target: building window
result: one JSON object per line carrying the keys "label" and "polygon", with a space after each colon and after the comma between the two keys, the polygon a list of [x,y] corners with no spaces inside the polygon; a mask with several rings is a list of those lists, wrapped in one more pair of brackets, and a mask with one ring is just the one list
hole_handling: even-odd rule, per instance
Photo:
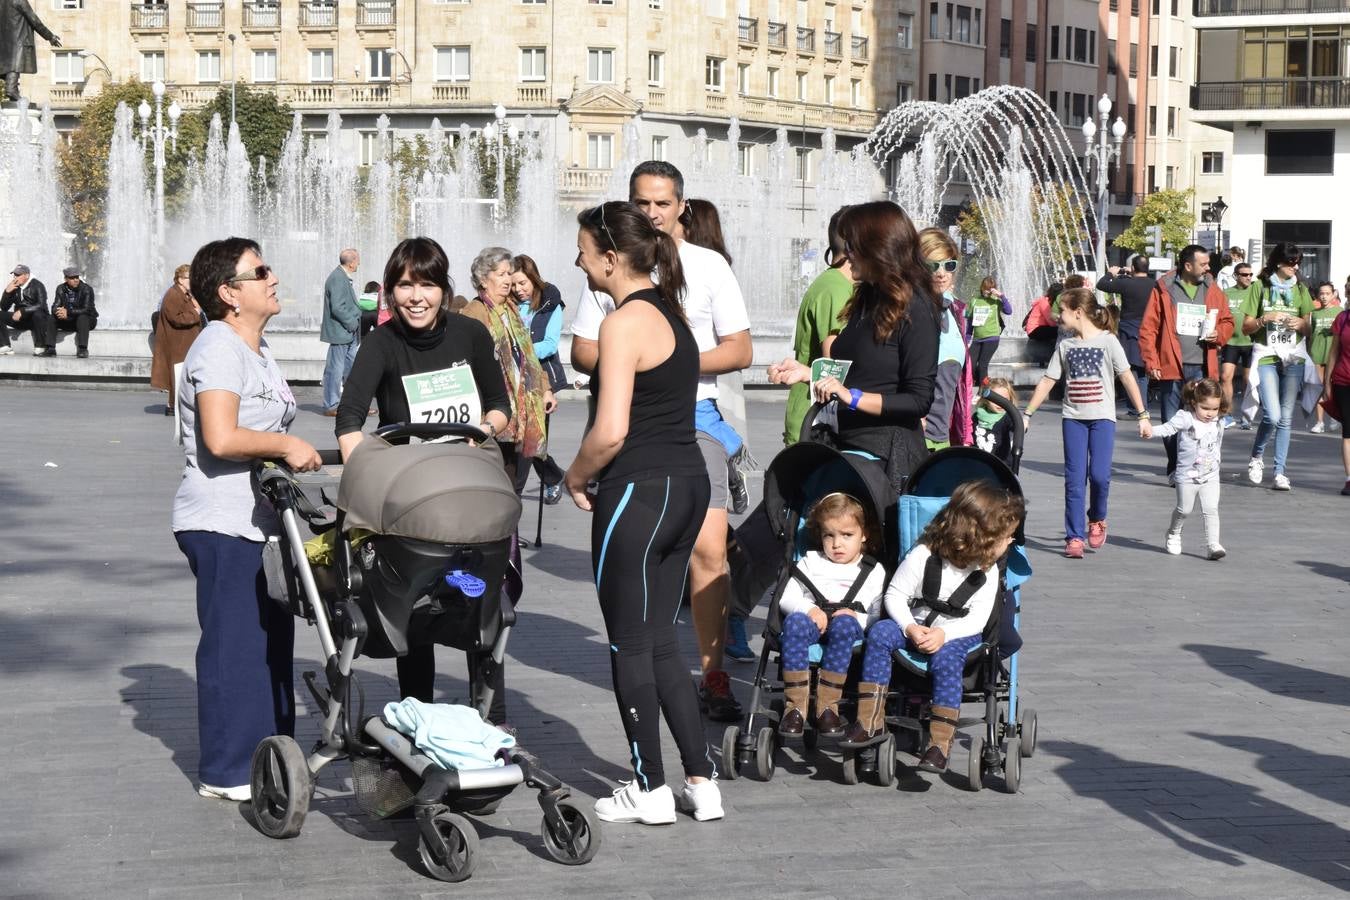
{"label": "building window", "polygon": [[379,133],[375,131],[359,131],[359,166],[368,167],[375,164],[380,159],[379,144]]}
{"label": "building window", "polygon": [[614,0],[588,0],[588,3],[592,5],[613,6],[614,4]]}
{"label": "building window", "polygon": [[270,83],[277,81],[277,51],[273,49],[263,49],[253,51],[253,81],[259,83]]}
{"label": "building window", "polygon": [[724,73],[725,59],[710,56],[705,58],[705,89],[712,91],[720,92],[724,90]]}
{"label": "building window", "polygon": [[1151,77],[1157,77],[1158,73],[1158,67],[1159,49],[1157,45],[1151,45],[1150,50],[1149,73]]}
{"label": "building window", "polygon": [[1116,75],[1118,70],[1117,61],[1117,44],[1115,39],[1108,39],[1107,44],[1107,52],[1108,56],[1107,63],[1107,67],[1108,75]]}
{"label": "building window", "polygon": [[1157,118],[1158,114],[1156,105],[1150,105],[1148,109],[1147,134],[1150,138],[1157,135]]}
{"label": "building window", "polygon": [[58,10],[82,10],[84,7],[84,0],[55,0],[54,4],[54,8]]}
{"label": "building window", "polygon": [[737,66],[737,93],[741,96],[747,96],[750,92],[750,67],[748,63],[739,63]]}
{"label": "building window", "polygon": [[1131,0],[1130,7],[1130,15],[1137,17],[1140,12],[1140,4],[1139,0]]}
{"label": "building window", "polygon": [[1050,60],[1056,60],[1060,59],[1059,39],[1060,26],[1050,26],[1047,59]]}
{"label": "building window", "polygon": [[651,144],[651,157],[653,160],[664,161],[667,159],[668,149],[668,137],[664,136],[653,136]]}
{"label": "building window", "polygon": [[1147,177],[1146,192],[1151,193],[1157,191],[1158,187],[1156,179],[1156,165],[1149,165],[1147,168]]}
{"label": "building window", "polygon": [[807,72],[796,72],[796,99],[800,102],[806,102],[808,93],[807,84]]}
{"label": "building window", "polygon": [[939,10],[939,4],[932,1],[929,5],[929,24],[928,35],[929,39],[940,39],[941,35],[940,29]]}
{"label": "building window", "polygon": [[898,18],[897,41],[898,50],[909,50],[913,48],[913,16],[910,14],[900,14]]}
{"label": "building window", "polygon": [[743,176],[749,176],[753,175],[753,144],[745,143],[738,144],[737,153],[738,173]]}
{"label": "building window", "polygon": [[850,79],[850,106],[855,109],[862,109],[862,82],[858,79]]}
{"label": "building window", "polygon": [[864,33],[862,9],[855,7],[851,11],[851,34],[858,37]]}
{"label": "building window", "polygon": [[220,54],[219,50],[197,51],[197,83],[218,83],[221,77]]}
{"label": "building window", "polygon": [[80,84],[84,82],[84,60],[77,51],[69,50],[59,50],[52,53],[53,70],[52,81],[57,84]]}
{"label": "building window", "polygon": [[655,11],[662,11],[664,8],[664,0],[648,0],[648,9]]}
{"label": "building window", "polygon": [[333,82],[334,64],[334,49],[328,48],[326,49],[313,49],[309,51],[309,81],[314,82]]}
{"label": "building window", "polygon": [[[390,80],[392,71],[392,55],[382,48],[367,48],[367,80],[371,82],[381,82]],[[438,66],[439,64],[439,53],[442,48],[438,48]]]}
{"label": "building window", "polygon": [[1266,175],[1283,175],[1334,174],[1334,130],[1271,130],[1266,133]]}
{"label": "building window", "polygon": [[1026,62],[1037,62],[1037,25],[1033,23],[1026,24],[1026,36],[1027,40],[1026,51]]}
{"label": "building window", "polygon": [[546,5],[547,0],[519,0],[524,5]]}
{"label": "building window", "polygon": [[1050,91],[1048,94],[1048,105],[1053,112],[1057,120],[1059,119],[1058,99],[1059,95],[1057,91]]}
{"label": "building window", "polygon": [[834,103],[834,86],[835,76],[827,74],[824,78],[824,96],[823,100],[826,105],[830,105]]}
{"label": "building window", "polygon": [[956,76],[954,80],[954,90],[952,99],[959,100],[969,96],[971,92],[970,79],[968,76]]}
{"label": "building window", "polygon": [[649,52],[648,57],[648,85],[659,87],[663,85],[664,81],[664,52]]}
{"label": "building window", "polygon": [[1171,190],[1176,189],[1176,167],[1172,166],[1168,166],[1166,169],[1166,189]]}
{"label": "building window", "polygon": [[1179,77],[1181,47],[1169,47],[1169,77],[1175,79]]}
{"label": "building window", "polygon": [[141,81],[148,84],[158,81],[163,81],[165,73],[165,53],[160,51],[141,52]]}
{"label": "building window", "polygon": [[799,27],[809,27],[810,23],[809,12],[809,4],[808,0],[796,0],[796,22]]}
{"label": "building window", "polygon": [[587,77],[589,83],[613,83],[613,50],[604,48],[589,48],[587,60]]}
{"label": "building window", "polygon": [[[1002,59],[1011,59],[1011,38],[1012,24],[1011,19],[1000,19],[1000,39],[999,54]],[[1057,28],[1052,27],[1052,46],[1057,30]]]}
{"label": "building window", "polygon": [[1222,174],[1224,170],[1224,156],[1223,152],[1217,151],[1207,151],[1201,153],[1201,173],[1209,175],[1218,174]]}
{"label": "building window", "polygon": [[970,7],[959,5],[956,9],[955,34],[954,39],[959,42],[964,43],[972,43],[971,32],[971,25],[972,23]]}
{"label": "building window", "polygon": [[545,47],[521,47],[520,52],[520,77],[522,81],[540,81],[545,80],[547,73],[547,52]]}
{"label": "building window", "polygon": [[796,166],[795,177],[798,182],[809,183],[811,179],[811,152],[810,148],[796,148]]}
{"label": "building window", "polygon": [[1085,120],[1087,115],[1088,102],[1091,98],[1087,95],[1075,93],[1072,96],[1072,102],[1070,119],[1069,124],[1072,126],[1081,126]]}
{"label": "building window", "polygon": [[1178,116],[1178,107],[1168,107],[1167,112],[1167,137],[1176,137],[1176,132]]}
{"label": "building window", "polygon": [[609,134],[600,134],[592,133],[587,135],[587,167],[591,169],[613,169],[613,136]]}
{"label": "building window", "polygon": [[832,3],[826,3],[824,8],[825,12],[824,17],[824,30],[828,32],[836,32],[836,5]]}
{"label": "building window", "polygon": [[777,99],[780,95],[780,69],[772,68],[767,69],[767,96]]}
{"label": "building window", "polygon": [[937,75],[934,73],[929,73],[928,78],[927,93],[926,100],[935,102],[938,98],[937,81]]}
{"label": "building window", "polygon": [[912,99],[912,84],[905,82],[897,82],[896,87],[896,105],[908,102]]}
{"label": "building window", "polygon": [[1138,50],[1139,48],[1137,43],[1132,42],[1130,45],[1129,58],[1129,66],[1128,73],[1131,78],[1137,77],[1138,73]]}
{"label": "building window", "polygon": [[465,82],[471,79],[471,51],[470,46],[460,46],[441,46],[435,48],[436,59],[435,76],[438,81]]}

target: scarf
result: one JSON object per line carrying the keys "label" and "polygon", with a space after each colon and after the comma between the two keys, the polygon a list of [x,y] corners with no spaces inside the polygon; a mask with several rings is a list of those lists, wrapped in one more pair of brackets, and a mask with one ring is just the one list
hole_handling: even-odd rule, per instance
{"label": "scarf", "polygon": [[503,437],[518,444],[520,457],[541,458],[546,456],[544,394],[549,388],[549,383],[534,353],[532,340],[515,304],[509,301],[498,305],[480,293],[479,298],[488,312],[488,326],[499,362],[502,367],[513,416]]}
{"label": "scarf", "polygon": [[1298,281],[1296,277],[1286,281],[1281,279],[1276,273],[1272,273],[1270,277],[1270,288],[1272,295],[1276,296],[1281,304],[1286,305],[1292,305],[1292,296],[1294,288],[1298,285]]}

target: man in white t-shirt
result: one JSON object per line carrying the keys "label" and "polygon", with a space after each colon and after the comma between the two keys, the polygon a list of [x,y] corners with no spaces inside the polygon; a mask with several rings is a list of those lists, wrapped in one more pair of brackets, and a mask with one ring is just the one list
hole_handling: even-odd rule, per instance
{"label": "man in white t-shirt", "polygon": [[[715,405],[718,396],[717,375],[746,369],[752,361],[750,324],[744,300],[732,270],[720,253],[684,241],[680,220],[685,211],[683,176],[675,166],[652,160],[636,166],[630,178],[630,200],[647,213],[654,225],[676,239],[686,282],[684,310],[700,351],[700,382],[697,394],[698,442],[704,456],[712,489],[709,508],[691,556],[689,578],[693,615],[703,674],[700,696],[711,720],[737,722],[742,714],[722,665],[731,588],[727,565],[728,506],[729,502],[728,454],[722,443],[702,428],[722,426]],[[577,371],[591,373],[596,368],[600,322],[614,307],[613,298],[584,288],[571,327],[571,363]]]}

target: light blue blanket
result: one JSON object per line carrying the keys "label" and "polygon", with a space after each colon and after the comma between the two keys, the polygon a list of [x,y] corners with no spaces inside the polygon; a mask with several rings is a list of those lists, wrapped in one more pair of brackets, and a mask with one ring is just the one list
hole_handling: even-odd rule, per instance
{"label": "light blue blanket", "polygon": [[398,703],[388,703],[383,710],[383,718],[392,727],[411,738],[418,748],[447,769],[473,769],[504,766],[504,762],[496,751],[514,747],[516,742],[513,736],[482,720],[477,711],[467,706],[447,704],[425,704],[411,697]]}

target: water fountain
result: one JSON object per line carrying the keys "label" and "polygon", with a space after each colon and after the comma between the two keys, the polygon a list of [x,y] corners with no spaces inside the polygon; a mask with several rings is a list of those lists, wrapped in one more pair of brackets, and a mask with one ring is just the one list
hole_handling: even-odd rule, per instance
{"label": "water fountain", "polygon": [[56,182],[56,147],[58,141],[50,108],[44,106],[40,113],[32,112],[26,99],[21,99],[14,107],[0,110],[0,208],[0,270],[7,273],[15,264],[26,263],[39,278],[51,284],[53,272],[68,264],[66,254],[70,238],[61,227],[61,202],[59,193],[52,189]]}

